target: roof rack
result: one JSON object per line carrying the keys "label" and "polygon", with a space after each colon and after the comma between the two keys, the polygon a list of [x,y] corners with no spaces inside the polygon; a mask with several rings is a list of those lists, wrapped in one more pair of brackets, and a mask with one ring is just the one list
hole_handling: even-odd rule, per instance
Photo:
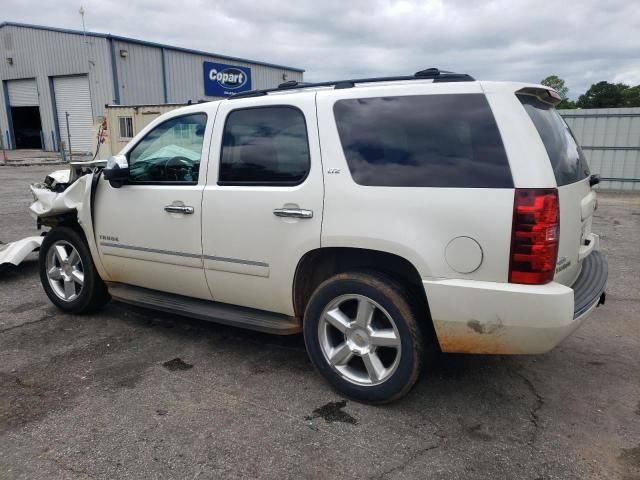
{"label": "roof rack", "polygon": [[279,84],[276,88],[253,90],[232,95],[228,99],[244,98],[262,96],[272,92],[279,92],[293,89],[297,89],[321,87],[328,87],[332,86],[336,89],[354,88],[355,84],[394,81],[416,80],[433,79],[434,82],[450,82],[475,81],[473,77],[467,74],[456,73],[448,71],[442,71],[436,68],[430,68],[416,72],[413,76],[405,76],[378,77],[342,80],[310,83],[292,80]]}

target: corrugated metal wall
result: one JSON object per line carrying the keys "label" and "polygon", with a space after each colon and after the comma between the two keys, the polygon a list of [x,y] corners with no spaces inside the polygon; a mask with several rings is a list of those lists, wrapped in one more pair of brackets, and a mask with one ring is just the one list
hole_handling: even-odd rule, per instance
{"label": "corrugated metal wall", "polygon": [[591,169],[592,173],[600,174],[603,179],[599,188],[609,190],[640,191],[640,107],[636,108],[628,108],[559,110],[563,117],[572,130],[576,138],[581,145]]}
{"label": "corrugated metal wall", "polygon": [[[40,113],[45,140],[45,147],[49,150],[53,149],[51,133],[55,131],[50,77],[77,74],[88,74],[91,88],[92,106],[94,113],[102,111],[105,104],[113,102],[113,93],[108,42],[105,38],[91,37],[84,38],[80,35],[12,26],[8,25],[0,29],[0,51],[2,52],[0,66],[0,78],[4,81],[12,79],[36,78],[39,93]],[[0,94],[0,125],[4,141],[6,142],[5,132],[8,128],[8,122],[4,94],[1,89]],[[13,65],[9,65],[6,61],[7,57],[13,58]]]}
{"label": "corrugated metal wall", "polygon": [[[35,78],[37,82],[42,123],[46,150],[54,149],[52,134],[55,130],[52,94],[52,76],[88,75],[91,94],[92,115],[95,123],[105,113],[104,104],[139,104],[182,103],[214,98],[204,96],[203,62],[208,61],[250,67],[252,71],[252,87],[257,89],[274,87],[283,82],[283,74],[287,75],[287,80],[302,80],[302,72],[272,65],[206,55],[204,53],[101,34],[90,34],[85,37],[81,33],[59,30],[50,30],[44,27],[9,24],[3,24],[0,33],[0,79],[4,82],[0,92],[0,131],[6,144],[5,132],[9,129],[4,94],[7,86],[6,81],[14,79]],[[13,58],[13,66],[6,62],[6,58]],[[163,72],[166,71],[166,95]],[[118,87],[114,88],[116,72]],[[116,63],[115,73],[112,67],[112,61]]]}
{"label": "corrugated metal wall", "polygon": [[[120,92],[120,103],[125,105],[130,104],[157,104],[165,102],[163,90],[162,50],[159,48],[139,45],[115,40],[114,44]],[[127,52],[125,58],[120,55],[121,50]]]}
{"label": "corrugated metal wall", "polygon": [[184,103],[190,100],[194,101],[215,99],[204,95],[204,79],[203,62],[207,61],[247,67],[251,67],[252,83],[252,89],[273,88],[284,81],[283,74],[287,74],[287,80],[303,81],[303,73],[259,65],[244,62],[234,61],[207,56],[188,54],[176,51],[166,50],[166,60],[168,87],[168,102]]}

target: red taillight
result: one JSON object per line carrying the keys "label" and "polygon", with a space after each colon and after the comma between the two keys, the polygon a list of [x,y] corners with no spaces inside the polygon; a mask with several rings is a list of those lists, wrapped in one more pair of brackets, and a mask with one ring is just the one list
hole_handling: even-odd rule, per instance
{"label": "red taillight", "polygon": [[532,284],[544,284],[553,280],[557,259],[560,228],[558,193],[556,189],[516,189],[515,193],[510,260],[509,277],[509,283]]}

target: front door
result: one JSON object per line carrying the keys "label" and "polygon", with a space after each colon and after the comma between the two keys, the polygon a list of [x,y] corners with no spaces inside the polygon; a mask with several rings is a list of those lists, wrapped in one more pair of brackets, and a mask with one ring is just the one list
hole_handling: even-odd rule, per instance
{"label": "front door", "polygon": [[203,198],[203,254],[206,277],[214,299],[223,302],[292,315],[293,279],[298,261],[308,251],[319,248],[323,205],[323,180],[318,135],[314,91],[289,98],[285,94],[224,101],[219,108],[214,129],[207,181]]}
{"label": "front door", "polygon": [[213,118],[207,123],[207,113],[193,113],[173,117],[156,125],[126,152],[130,170],[129,180],[119,188],[114,188],[104,178],[99,182],[95,202],[95,229],[101,261],[112,281],[205,299],[211,299],[203,271],[201,237],[201,202],[205,179],[200,175],[202,152],[207,152]]}

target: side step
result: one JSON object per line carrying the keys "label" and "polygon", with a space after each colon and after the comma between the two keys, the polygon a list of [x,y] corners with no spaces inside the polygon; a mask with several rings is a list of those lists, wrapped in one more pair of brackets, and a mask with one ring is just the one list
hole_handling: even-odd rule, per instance
{"label": "side step", "polygon": [[281,314],[199,299],[124,284],[108,282],[107,284],[110,295],[116,300],[134,305],[232,326],[254,330],[272,334],[287,335],[298,333],[302,331],[302,325],[299,319]]}

